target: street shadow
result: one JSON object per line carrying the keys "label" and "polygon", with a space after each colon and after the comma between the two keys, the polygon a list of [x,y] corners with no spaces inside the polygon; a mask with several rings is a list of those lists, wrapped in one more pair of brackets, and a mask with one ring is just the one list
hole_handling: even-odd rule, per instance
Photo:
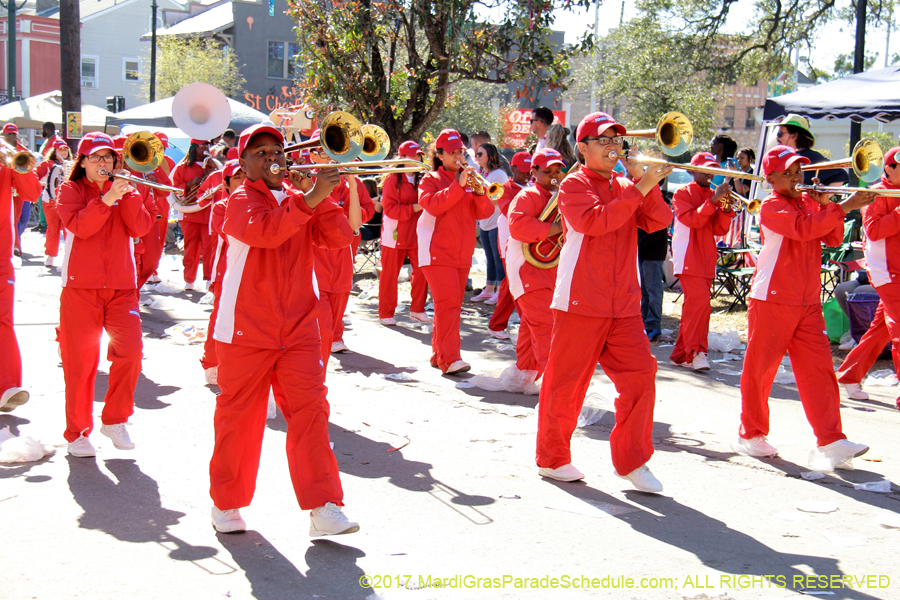
{"label": "street shadow", "polygon": [[392,363],[355,351],[331,354],[330,361],[334,361],[341,366],[337,371],[341,373],[362,373],[366,375],[374,373],[383,374],[407,372],[403,367],[398,367]]}
{"label": "street shadow", "polygon": [[217,533],[218,541],[230,553],[233,560],[245,574],[252,587],[252,596],[258,600],[269,600],[325,598],[340,598],[350,600],[365,600],[372,592],[360,586],[359,581],[365,573],[357,564],[357,560],[365,556],[364,551],[327,540],[313,540],[305,556],[307,571],[305,576],[290,560],[281,553],[263,536],[255,531],[249,530],[241,535]]}
{"label": "street shadow", "polygon": [[[785,577],[788,588],[798,592],[804,588],[792,586],[794,576],[806,579],[807,571],[796,567],[803,564],[815,574],[843,575],[839,559],[820,556],[795,554],[780,552],[741,532],[730,528],[727,524],[666,496],[632,491],[625,491],[628,500],[634,504],[627,504],[610,495],[587,485],[575,485],[551,482],[560,489],[622,521],[638,533],[693,554],[706,566],[713,570],[736,575],[754,575],[758,577]],[[855,599],[866,599],[874,597],[849,588],[841,590],[844,598]],[[636,509],[635,504],[646,508],[646,512]]]}
{"label": "street shadow", "polygon": [[[139,376],[134,395],[135,407],[147,410],[157,410],[169,407],[170,403],[164,402],[158,399],[178,392],[182,388],[166,385],[161,385],[148,378],[141,372]],[[98,403],[103,403],[109,386],[109,374],[103,371],[98,371],[95,382],[94,401]]]}
{"label": "street shadow", "polygon": [[218,552],[215,548],[204,546],[195,546],[168,533],[170,527],[176,525],[185,514],[162,507],[157,481],[142,472],[133,459],[111,459],[104,461],[106,467],[115,476],[115,482],[101,471],[95,458],[77,458],[70,455],[65,457],[69,464],[68,485],[75,500],[81,507],[84,513],[78,518],[79,528],[102,531],[120,541],[131,543],[157,543],[169,552],[169,557],[174,560],[193,562],[205,570],[210,570],[196,562],[214,558]]}
{"label": "street shadow", "polygon": [[511,406],[516,406],[533,409],[537,406],[539,397],[538,395],[528,395],[517,393],[502,391],[492,391],[476,387],[460,389],[463,393],[484,403],[489,404],[501,404]]}
{"label": "street shadow", "polygon": [[[41,458],[42,459],[26,463],[0,464],[0,479],[7,479],[24,476],[34,467],[44,464],[50,461],[52,455]],[[21,434],[19,427],[30,423],[30,420],[26,419],[10,414],[0,414],[0,431],[5,427],[9,427],[10,432],[18,438]],[[33,475],[24,477],[25,481],[31,483],[38,483],[48,481],[53,477],[46,475]]]}

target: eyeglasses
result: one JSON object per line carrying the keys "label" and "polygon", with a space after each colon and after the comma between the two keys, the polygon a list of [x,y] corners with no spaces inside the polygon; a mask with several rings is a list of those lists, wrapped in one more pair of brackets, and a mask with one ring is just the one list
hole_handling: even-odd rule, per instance
{"label": "eyeglasses", "polygon": [[476,152],[475,155],[477,157],[482,157],[484,154],[484,152]]}
{"label": "eyeglasses", "polygon": [[623,136],[605,137],[607,136],[599,136],[597,137],[585,138],[581,141],[587,143],[593,141],[597,141],[599,145],[604,146],[612,144],[617,145],[622,144]]}
{"label": "eyeglasses", "polygon": [[95,164],[101,162],[101,161],[106,162],[114,162],[116,158],[112,155],[100,155],[94,154],[86,157],[88,161]]}

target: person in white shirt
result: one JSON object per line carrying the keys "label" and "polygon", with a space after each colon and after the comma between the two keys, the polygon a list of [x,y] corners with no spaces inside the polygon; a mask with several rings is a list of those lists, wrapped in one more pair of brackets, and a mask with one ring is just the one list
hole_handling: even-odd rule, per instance
{"label": "person in white shirt", "polygon": [[537,144],[532,153],[536,152],[547,146],[547,142],[546,138],[547,132],[553,122],[554,118],[553,112],[548,108],[544,107],[540,107],[533,110],[531,115],[530,122],[531,132],[537,136]]}
{"label": "person in white shirt", "polygon": [[[499,299],[498,287],[505,277],[505,272],[500,253],[498,238],[498,219],[501,212],[494,201],[494,211],[490,217],[478,221],[482,246],[485,252],[487,272],[487,279],[485,287],[482,292],[471,299],[474,303],[483,301],[487,304],[496,304]],[[509,178],[500,166],[500,157],[499,152],[494,144],[486,143],[478,146],[475,156],[480,168],[480,172],[489,183],[505,184]]]}

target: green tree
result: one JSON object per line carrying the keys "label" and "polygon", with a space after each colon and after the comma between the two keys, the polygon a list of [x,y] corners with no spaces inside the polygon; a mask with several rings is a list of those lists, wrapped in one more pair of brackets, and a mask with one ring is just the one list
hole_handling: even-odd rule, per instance
{"label": "green tree", "polygon": [[[839,54],[835,60],[833,74],[834,79],[846,77],[854,73],[854,56],[851,54]],[[878,53],[874,53],[866,52],[864,60],[864,71],[872,69],[878,57]]]}
{"label": "green tree", "polygon": [[469,134],[484,130],[491,134],[492,141],[497,145],[502,144],[505,136],[503,115],[500,109],[509,100],[506,86],[475,81],[459,81],[451,86],[445,107],[439,116],[428,128],[425,135],[426,139],[435,138],[443,128],[451,128]]}
{"label": "green tree", "polygon": [[455,84],[462,81],[490,83],[524,82],[518,94],[533,100],[541,90],[563,87],[569,58],[591,46],[590,34],[573,47],[554,45],[550,37],[554,7],[587,7],[591,0],[403,0],[347,0],[341,3],[291,0],[289,12],[298,23],[299,61],[303,73],[299,85],[305,90],[308,101],[321,113],[330,108],[342,108],[385,128],[394,143],[407,139],[419,139],[443,112]]}
{"label": "green tree", "polygon": [[[890,133],[875,131],[869,131],[861,133],[861,140],[871,140],[876,142],[879,146],[883,153],[885,153],[890,149],[896,145],[894,139]],[[845,145],[845,152],[844,156],[850,156],[850,152],[849,139]]]}
{"label": "green tree", "polygon": [[[156,98],[161,99],[173,96],[185,85],[196,82],[206,83],[217,87],[228,97],[240,97],[243,93],[243,86],[245,81],[240,72],[241,66],[237,63],[234,53],[225,46],[209,38],[194,37],[190,38],[161,37],[158,41]],[[149,49],[143,61],[146,70],[142,92],[149,96]]]}

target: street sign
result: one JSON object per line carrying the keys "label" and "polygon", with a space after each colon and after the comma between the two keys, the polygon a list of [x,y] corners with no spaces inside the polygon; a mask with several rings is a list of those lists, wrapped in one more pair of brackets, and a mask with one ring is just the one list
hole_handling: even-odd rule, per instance
{"label": "street sign", "polygon": [[[524,109],[518,108],[511,110],[507,116],[507,125],[509,128],[505,140],[508,147],[516,149],[525,147],[525,142],[530,133],[530,122],[532,109]],[[566,119],[566,112],[554,110],[554,123],[564,124]]]}

